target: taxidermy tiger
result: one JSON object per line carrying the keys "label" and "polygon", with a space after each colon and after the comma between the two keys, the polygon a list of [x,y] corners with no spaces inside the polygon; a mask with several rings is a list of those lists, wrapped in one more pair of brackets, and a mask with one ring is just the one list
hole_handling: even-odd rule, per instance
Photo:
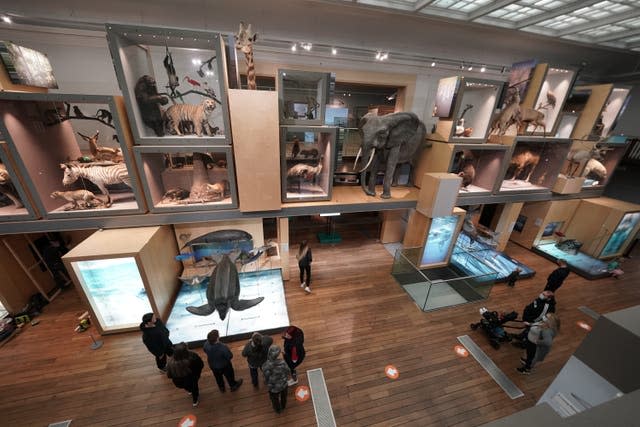
{"label": "taxidermy tiger", "polygon": [[[216,107],[215,101],[209,99],[204,99],[203,102],[197,105],[191,104],[176,104],[168,108],[165,113],[168,128],[178,135],[183,135],[180,126],[190,122],[193,126],[193,132],[198,136],[202,136],[203,130],[207,135],[211,135],[211,129],[208,123],[209,118]],[[184,127],[182,130],[186,130]]]}

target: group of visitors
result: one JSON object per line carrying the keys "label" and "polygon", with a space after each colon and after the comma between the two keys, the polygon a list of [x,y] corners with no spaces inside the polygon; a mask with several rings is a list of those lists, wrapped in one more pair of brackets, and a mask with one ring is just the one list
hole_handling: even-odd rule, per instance
{"label": "group of visitors", "polygon": [[[297,383],[296,367],[301,364],[305,356],[303,331],[295,326],[290,326],[282,333],[284,353],[280,359],[281,347],[273,344],[273,338],[254,331],[250,340],[243,348],[242,355],[247,361],[253,386],[259,389],[259,379],[258,370],[262,371],[265,383],[275,412],[279,413],[286,408],[288,387]],[[140,326],[143,342],[147,348],[155,357],[157,367],[171,379],[176,387],[186,390],[191,397],[195,408],[199,403],[199,380],[205,363],[198,354],[190,350],[185,342],[173,345],[169,337],[169,331],[160,319],[152,313],[148,313],[143,316]],[[208,333],[203,349],[219,390],[225,394],[228,385],[231,392],[235,391],[243,384],[243,379],[236,379],[232,361],[233,355],[228,346],[221,342],[218,330],[214,329]]]}

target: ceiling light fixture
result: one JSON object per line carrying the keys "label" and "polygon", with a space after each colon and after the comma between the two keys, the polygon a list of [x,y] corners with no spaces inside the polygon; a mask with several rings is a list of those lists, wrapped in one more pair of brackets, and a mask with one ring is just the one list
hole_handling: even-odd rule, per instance
{"label": "ceiling light fixture", "polygon": [[332,55],[337,55],[337,50],[336,48],[332,48],[331,51]]}
{"label": "ceiling light fixture", "polygon": [[4,15],[6,16],[2,16],[2,21],[5,23],[10,24],[12,23],[12,19],[8,16]]}
{"label": "ceiling light fixture", "polygon": [[480,70],[480,72],[484,73],[486,70],[486,66],[484,65],[483,64]]}
{"label": "ceiling light fixture", "polygon": [[473,66],[470,65],[467,69],[468,71],[472,71],[473,70]]}
{"label": "ceiling light fixture", "polygon": [[311,51],[312,47],[312,45],[311,43],[303,42],[299,44],[303,49],[307,51]]}
{"label": "ceiling light fixture", "polygon": [[431,65],[431,67],[435,67],[436,63],[437,62],[432,62]]}
{"label": "ceiling light fixture", "polygon": [[297,50],[297,45],[295,42],[291,47],[291,51],[294,52],[298,51]]}

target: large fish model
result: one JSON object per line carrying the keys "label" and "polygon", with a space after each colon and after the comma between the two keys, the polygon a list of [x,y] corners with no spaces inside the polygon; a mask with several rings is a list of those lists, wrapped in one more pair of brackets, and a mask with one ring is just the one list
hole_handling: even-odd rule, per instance
{"label": "large fish model", "polygon": [[217,310],[221,320],[225,319],[229,310],[242,311],[255,306],[264,300],[264,297],[260,297],[249,300],[239,300],[240,288],[239,277],[235,265],[226,253],[218,263],[210,278],[206,291],[207,303],[199,307],[190,306],[186,308],[190,313],[201,316],[206,316],[211,314]]}

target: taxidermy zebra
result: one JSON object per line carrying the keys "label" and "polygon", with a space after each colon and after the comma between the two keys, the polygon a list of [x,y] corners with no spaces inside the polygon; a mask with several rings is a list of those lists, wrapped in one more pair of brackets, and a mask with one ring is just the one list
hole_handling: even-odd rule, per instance
{"label": "taxidermy zebra", "polygon": [[73,183],[79,178],[83,178],[89,180],[99,188],[102,194],[106,195],[108,199],[106,204],[111,204],[111,200],[106,185],[117,184],[123,183],[131,188],[131,180],[129,176],[127,168],[125,164],[120,164],[105,166],[91,166],[85,167],[69,164],[60,164],[61,169],[64,171],[63,185],[69,185]]}

